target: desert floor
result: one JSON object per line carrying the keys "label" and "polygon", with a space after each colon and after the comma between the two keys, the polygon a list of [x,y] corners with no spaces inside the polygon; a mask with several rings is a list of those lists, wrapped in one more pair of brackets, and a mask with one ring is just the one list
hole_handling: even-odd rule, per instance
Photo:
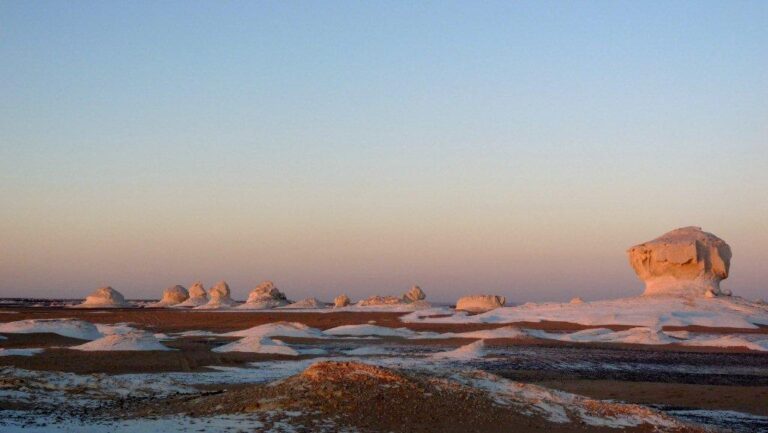
{"label": "desert floor", "polygon": [[[194,387],[201,393],[191,403],[188,397],[168,396],[146,399],[103,397],[99,412],[82,412],[78,421],[95,431],[89,423],[106,415],[110,419],[143,420],[173,416],[196,417],[235,416],[262,414],[252,422],[261,427],[245,431],[436,431],[538,431],[559,432],[582,431],[652,431],[650,426],[608,426],[553,422],[545,417],[518,413],[486,403],[487,395],[455,395],[431,388],[435,385],[415,367],[410,372],[408,360],[456,349],[474,341],[463,338],[419,339],[384,337],[373,339],[280,337],[288,345],[309,350],[297,356],[236,352],[217,353],[211,349],[238,339],[218,334],[276,322],[296,322],[322,330],[343,325],[374,324],[378,326],[444,333],[496,328],[511,324],[406,324],[400,321],[401,313],[365,312],[228,312],[157,309],[82,310],[63,308],[0,308],[0,322],[39,319],[69,318],[104,324],[123,324],[168,337],[162,341],[171,351],[81,351],[68,348],[84,341],[50,333],[2,334],[1,349],[45,348],[33,356],[0,356],[0,366],[39,372],[63,372],[84,375],[102,374],[145,380],[183,373],[211,376]],[[538,385],[604,401],[634,403],[659,410],[695,426],[671,431],[697,431],[696,423],[739,431],[759,431],[768,427],[768,388],[768,354],[741,349],[621,344],[571,343],[530,338],[498,338],[485,340],[486,357],[452,362],[446,365],[481,370],[518,383]],[[304,393],[295,394],[295,387],[273,387],[248,379],[247,371],[259,371],[259,366],[297,366],[297,374],[315,359],[332,360],[354,349],[379,347],[391,362],[405,361],[406,367],[399,365],[396,391],[373,382],[327,383],[317,389],[301,375],[291,378]],[[38,427],[27,411],[33,410],[26,401],[0,396],[0,407],[29,432]],[[585,329],[579,325],[551,322],[514,324],[522,328],[567,331]],[[289,402],[265,410],[246,405],[242,402],[276,399]],[[247,379],[229,378],[217,382],[216,373],[233,370]],[[5,368],[1,388],[9,389],[14,369]],[[229,431],[226,423],[213,424],[206,431]],[[194,336],[173,335],[191,330],[206,331]],[[768,334],[768,328],[738,331]],[[336,419],[331,425],[317,424],[321,419]],[[607,325],[616,331],[629,327]],[[311,354],[312,349],[323,351],[326,355]],[[440,376],[445,377],[446,364],[442,364]],[[377,358],[360,357],[364,363]],[[467,404],[456,404],[457,397]],[[295,414],[287,418],[280,413]]]}

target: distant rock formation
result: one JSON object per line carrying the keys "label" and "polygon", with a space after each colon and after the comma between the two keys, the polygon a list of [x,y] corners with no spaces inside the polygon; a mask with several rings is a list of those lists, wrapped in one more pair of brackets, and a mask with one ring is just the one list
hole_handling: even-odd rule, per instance
{"label": "distant rock formation", "polygon": [[426,297],[425,293],[417,286],[413,286],[410,290],[399,297],[391,296],[382,296],[376,295],[360,301],[355,305],[362,307],[394,307],[401,306],[400,310],[414,310],[431,308],[431,306],[428,302],[424,300]]}
{"label": "distant rock formation", "polygon": [[189,294],[186,288],[180,285],[177,285],[164,289],[162,298],[159,302],[152,304],[148,305],[148,307],[152,307],[159,308],[173,306],[181,303],[185,301],[189,298]]}
{"label": "distant rock formation", "polygon": [[225,308],[234,306],[236,303],[230,296],[231,293],[228,284],[224,281],[220,281],[209,290],[209,295],[210,299],[208,303],[196,308],[207,309]]}
{"label": "distant rock formation", "polygon": [[392,296],[380,296],[376,295],[360,301],[356,304],[359,306],[370,306],[393,305],[404,304],[405,302],[400,298]]}
{"label": "distant rock formation", "polygon": [[196,282],[189,288],[188,293],[189,297],[184,301],[180,303],[172,306],[181,308],[186,307],[196,307],[204,305],[208,303],[208,296],[206,291],[202,283],[198,281]]}
{"label": "distant rock formation", "polygon": [[122,294],[111,287],[108,286],[100,288],[93,292],[85,298],[84,302],[79,305],[79,307],[88,308],[116,308],[129,306]]}
{"label": "distant rock formation", "polygon": [[671,231],[654,240],[631,247],[628,251],[629,261],[639,278],[646,283],[644,295],[704,296],[711,297],[730,294],[730,291],[720,291],[720,281],[728,277],[732,253],[728,244],[713,234],[705,232],[699,227],[686,227]]}
{"label": "distant rock formation", "polygon": [[492,310],[504,306],[506,299],[504,296],[492,295],[471,295],[460,298],[457,302],[455,310],[461,310],[473,313],[480,313]]}
{"label": "distant rock formation", "polygon": [[290,309],[320,309],[328,307],[324,302],[320,301],[316,298],[307,298],[290,304],[281,308]]}
{"label": "distant rock formation", "polygon": [[349,297],[345,294],[341,294],[334,299],[334,306],[335,308],[339,308],[344,307],[350,305],[351,301]]}
{"label": "distant rock formation", "polygon": [[580,304],[584,303],[583,299],[579,297],[575,297],[570,300],[570,304]]}
{"label": "distant rock formation", "polygon": [[402,300],[409,303],[420,301],[425,299],[426,295],[420,287],[414,284],[410,290],[403,295]]}
{"label": "distant rock formation", "polygon": [[284,306],[290,304],[285,294],[279,291],[272,281],[264,281],[251,291],[247,300],[246,303],[237,308],[250,309],[267,309]]}

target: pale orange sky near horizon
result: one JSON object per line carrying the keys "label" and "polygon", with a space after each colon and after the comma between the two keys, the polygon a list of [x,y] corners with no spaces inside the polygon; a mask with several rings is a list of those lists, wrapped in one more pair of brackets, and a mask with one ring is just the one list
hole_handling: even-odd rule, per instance
{"label": "pale orange sky near horizon", "polygon": [[733,249],[732,273],[722,286],[748,298],[768,298],[768,52],[768,7],[765,2],[628,3],[454,2],[434,4],[334,2],[170,3],[0,2],[0,218],[0,297],[26,296],[80,298],[100,286],[111,285],[129,298],[157,298],[164,287],[201,280],[208,286],[223,278],[240,300],[262,280],[271,279],[293,299],[315,296],[326,301],[344,291],[355,299],[374,294],[399,294],[418,283],[432,300],[450,302],[467,293],[498,293],[513,302],[611,298],[641,294],[643,286],[627,263],[626,248],[682,226],[697,225],[725,239]]}

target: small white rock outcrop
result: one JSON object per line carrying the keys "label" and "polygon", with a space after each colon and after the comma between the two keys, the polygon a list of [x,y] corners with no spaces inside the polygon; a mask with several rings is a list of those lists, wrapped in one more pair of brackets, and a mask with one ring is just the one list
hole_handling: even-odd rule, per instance
{"label": "small white rock outcrop", "polygon": [[699,227],[692,226],[673,230],[651,241],[631,247],[628,251],[629,262],[639,278],[645,283],[644,295],[661,295],[714,297],[731,293],[720,290],[720,281],[728,277],[732,253],[728,244],[713,234],[704,231]]}
{"label": "small white rock outcrop", "polygon": [[164,289],[162,299],[156,303],[148,305],[148,307],[158,308],[167,307],[173,306],[181,303],[185,301],[189,298],[189,294],[186,288],[180,285],[176,285],[171,287]]}
{"label": "small white rock outcrop", "polygon": [[403,295],[402,299],[406,302],[411,303],[423,300],[426,298],[426,295],[420,287],[414,284],[410,290]]}
{"label": "small white rock outcrop", "polygon": [[280,291],[279,290],[272,281],[265,281],[261,283],[251,291],[245,304],[239,306],[238,308],[249,309],[269,309],[284,306],[290,304],[285,294]]}
{"label": "small white rock outcrop", "polygon": [[457,302],[455,310],[461,310],[473,313],[480,313],[492,310],[504,306],[506,299],[504,296],[492,295],[471,295],[460,298]]}
{"label": "small white rock outcrop", "polygon": [[351,302],[350,298],[345,294],[341,294],[334,299],[334,308],[339,308],[348,306]]}
{"label": "small white rock outcrop", "polygon": [[85,298],[84,302],[78,305],[78,307],[87,308],[116,308],[129,306],[124,297],[121,293],[111,287],[107,286],[108,287],[101,287],[90,294]]}
{"label": "small white rock outcrop", "polygon": [[405,303],[401,298],[392,296],[383,296],[376,295],[360,301],[356,304],[358,306],[364,307],[369,306],[398,305],[405,304]]}
{"label": "small white rock outcrop", "polygon": [[202,283],[198,281],[192,284],[188,291],[189,298],[184,301],[180,303],[172,306],[174,307],[183,308],[192,308],[204,305],[208,303],[208,296],[206,291]]}
{"label": "small white rock outcrop", "polygon": [[205,309],[212,309],[233,307],[236,303],[231,297],[231,293],[228,284],[224,281],[220,281],[209,290],[209,299],[208,303],[196,308]]}
{"label": "small white rock outcrop", "polygon": [[280,308],[289,309],[320,309],[327,308],[326,304],[316,298],[308,298],[292,303]]}

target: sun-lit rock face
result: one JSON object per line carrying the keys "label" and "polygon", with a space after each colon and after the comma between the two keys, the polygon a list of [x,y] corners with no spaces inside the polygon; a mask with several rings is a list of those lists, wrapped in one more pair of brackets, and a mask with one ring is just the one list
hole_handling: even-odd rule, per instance
{"label": "sun-lit rock face", "polygon": [[164,289],[162,298],[159,302],[148,305],[151,307],[166,307],[176,305],[181,303],[185,301],[189,298],[189,294],[186,288],[180,285],[177,285]]}
{"label": "sun-lit rock face", "polygon": [[728,277],[732,253],[728,244],[713,234],[702,231],[700,227],[686,227],[671,231],[654,240],[631,247],[628,251],[629,261],[639,278],[645,282],[644,295],[716,296],[726,294],[720,288],[720,281]]}
{"label": "sun-lit rock face", "polygon": [[209,290],[209,302],[199,308],[218,308],[234,306],[236,303],[230,296],[231,293],[228,284],[224,281],[220,281]]}
{"label": "sun-lit rock face", "polygon": [[395,305],[404,304],[405,302],[400,298],[392,296],[382,296],[376,295],[360,301],[356,304],[363,307],[368,306],[372,306]]}
{"label": "sun-lit rock face", "polygon": [[171,306],[175,307],[196,307],[204,305],[208,303],[208,296],[206,291],[202,283],[198,281],[194,283],[190,287],[188,291],[188,298],[182,302]]}
{"label": "sun-lit rock face", "polygon": [[80,306],[85,307],[107,308],[114,307],[124,307],[128,305],[122,294],[111,287],[108,286],[100,288],[88,295]]}
{"label": "sun-lit rock face", "polygon": [[207,300],[207,293],[202,283],[198,281],[193,284],[188,291],[190,299],[199,298],[203,298]]}
{"label": "sun-lit rock face", "polygon": [[492,295],[473,295],[460,298],[457,302],[456,309],[475,313],[479,313],[489,311],[504,306],[506,299],[504,296]]}
{"label": "sun-lit rock face", "polygon": [[403,300],[410,303],[426,299],[426,295],[420,287],[414,284],[410,290],[403,295]]}
{"label": "sun-lit rock face", "polygon": [[284,306],[290,304],[285,294],[279,291],[278,289],[272,281],[264,281],[251,291],[245,304],[241,305],[240,308],[249,309],[266,309]]}
{"label": "sun-lit rock face", "polygon": [[247,302],[254,302],[266,300],[281,300],[286,301],[287,299],[286,295],[277,288],[272,281],[265,281],[261,283],[250,292]]}
{"label": "sun-lit rock face", "polygon": [[334,300],[334,306],[335,308],[339,308],[344,307],[350,305],[351,301],[349,297],[345,294],[344,294],[337,296]]}

